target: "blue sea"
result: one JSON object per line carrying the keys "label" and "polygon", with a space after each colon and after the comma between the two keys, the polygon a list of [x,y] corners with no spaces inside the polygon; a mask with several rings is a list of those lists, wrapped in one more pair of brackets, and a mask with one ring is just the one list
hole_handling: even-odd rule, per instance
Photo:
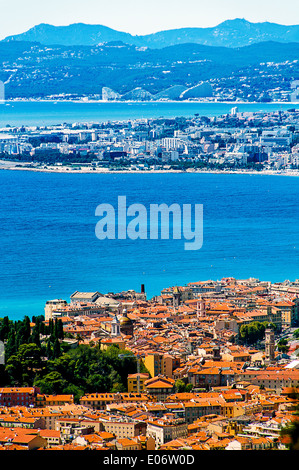
{"label": "blue sea", "polygon": [[[299,182],[298,177],[238,174],[65,174],[2,170],[0,174],[0,316],[8,315],[12,319],[21,319],[26,315],[44,314],[45,301],[61,297],[68,301],[74,291],[118,292],[127,289],[139,290],[144,283],[148,298],[160,293],[162,288],[200,280],[217,279],[229,276],[240,278],[254,277],[272,282],[299,279]],[[119,195],[126,195],[128,206],[134,203],[142,204],[147,208],[154,203],[203,205],[203,247],[196,251],[184,250],[184,240],[150,240],[99,240],[94,233],[99,217],[94,216],[98,204],[107,203],[115,207]],[[138,118],[186,116],[197,113],[211,116],[230,111],[232,104],[178,103],[51,103],[12,102],[0,106],[0,125],[39,125],[63,122],[121,120]],[[253,111],[290,109],[290,104],[271,104],[238,105],[239,111]]]}
{"label": "blue sea", "polygon": [[[236,174],[64,174],[2,170],[0,174],[0,224],[1,228],[0,249],[0,316],[7,315],[13,319],[21,319],[25,315],[43,314],[45,301],[59,297],[67,300],[75,290],[83,291],[116,292],[126,289],[140,290],[140,285],[144,283],[148,297],[159,294],[162,288],[200,280],[217,279],[228,276],[239,278],[257,277],[262,280],[273,281],[294,280],[299,277],[299,213],[298,208],[299,190],[298,177]],[[172,240],[171,231],[169,240],[99,240],[94,233],[99,217],[95,216],[96,207],[104,202],[116,207],[119,194],[127,196],[127,206],[137,202],[148,208],[150,203],[183,204],[203,204],[203,247],[196,251],[184,251],[184,240]]]}
{"label": "blue sea", "polygon": [[234,106],[238,107],[239,112],[281,111],[299,107],[299,103],[215,103],[193,102],[134,102],[130,103],[120,102],[82,102],[24,101],[8,101],[0,106],[0,127],[30,125],[32,126],[58,124],[62,122],[70,123],[79,122],[105,122],[111,120],[125,120],[147,118],[158,118],[160,117],[171,118],[178,116],[192,117],[197,113],[208,117],[229,113]]}

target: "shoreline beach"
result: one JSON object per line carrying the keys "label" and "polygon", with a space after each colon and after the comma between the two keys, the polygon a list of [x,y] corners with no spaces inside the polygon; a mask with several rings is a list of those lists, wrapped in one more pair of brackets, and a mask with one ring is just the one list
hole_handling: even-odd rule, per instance
{"label": "shoreline beach", "polygon": [[[238,105],[244,104],[248,105],[253,104],[251,105],[265,104],[257,101],[243,101],[235,100],[237,101],[213,100],[196,99],[180,100],[163,99],[151,100],[108,100],[84,99],[84,98],[76,100],[72,99],[59,98],[47,99],[33,99],[12,98],[5,100],[0,104],[6,104],[20,102],[30,103],[34,102],[51,103],[73,103],[90,104],[94,103],[103,104],[115,104],[113,103],[120,104],[131,104],[164,103],[174,103],[178,104],[180,103],[184,104],[188,103],[209,104],[225,104]],[[294,102],[284,101],[270,101],[266,103],[267,104],[272,105],[287,105],[291,106],[299,104],[299,101]]]}
{"label": "shoreline beach", "polygon": [[232,169],[224,170],[213,170],[193,169],[181,170],[168,168],[166,169],[122,169],[124,170],[118,169],[114,170],[107,168],[99,168],[91,166],[78,168],[78,169],[66,166],[47,166],[47,168],[41,167],[26,166],[30,163],[24,163],[8,161],[0,161],[0,170],[13,171],[15,170],[20,171],[29,171],[51,173],[89,174],[114,174],[118,173],[127,174],[142,174],[177,173],[200,174],[238,174],[284,176],[299,176],[299,170],[279,171],[281,170],[264,170],[260,171],[239,169],[231,170]]}

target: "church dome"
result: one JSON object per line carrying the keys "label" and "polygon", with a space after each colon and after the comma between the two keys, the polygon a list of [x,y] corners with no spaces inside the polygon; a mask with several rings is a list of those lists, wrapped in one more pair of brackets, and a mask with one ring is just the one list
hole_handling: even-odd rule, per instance
{"label": "church dome", "polygon": [[127,311],[125,310],[123,311],[123,315],[120,319],[120,329],[122,333],[132,335],[133,333],[133,322],[127,315]]}
{"label": "church dome", "polygon": [[121,327],[123,325],[130,325],[132,324],[132,320],[130,319],[126,316],[122,317],[120,319],[120,323]]}

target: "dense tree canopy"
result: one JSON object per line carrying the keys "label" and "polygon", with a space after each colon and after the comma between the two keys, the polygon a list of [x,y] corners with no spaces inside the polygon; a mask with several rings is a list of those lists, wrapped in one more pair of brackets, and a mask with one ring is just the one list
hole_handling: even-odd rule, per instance
{"label": "dense tree canopy", "polygon": [[84,393],[99,392],[123,392],[127,390],[127,374],[136,372],[137,368],[136,358],[127,351],[121,350],[114,345],[105,350],[101,350],[98,345],[79,345],[76,349],[71,349],[63,343],[64,336],[63,327],[61,320],[49,321],[49,325],[44,324],[43,317],[33,317],[34,325],[27,316],[21,321],[13,322],[6,317],[0,320],[0,340],[4,342],[5,348],[5,364],[0,366],[0,386],[30,386],[34,385],[40,388],[41,393],[50,394],[61,393],[74,395],[76,402]]}
{"label": "dense tree canopy", "polygon": [[254,321],[247,324],[245,324],[240,327],[240,332],[239,336],[242,343],[249,344],[253,344],[263,339],[265,334],[265,330],[268,326],[268,322],[262,322]]}

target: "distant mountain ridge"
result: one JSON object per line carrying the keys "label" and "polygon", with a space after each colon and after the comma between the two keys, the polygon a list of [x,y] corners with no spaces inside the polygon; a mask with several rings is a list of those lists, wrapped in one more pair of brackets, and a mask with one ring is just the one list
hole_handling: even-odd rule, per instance
{"label": "distant mountain ridge", "polygon": [[53,45],[76,46],[80,45],[91,46],[114,41],[121,41],[126,44],[157,49],[187,43],[201,44],[206,46],[241,47],[262,42],[273,41],[282,43],[299,42],[299,25],[283,25],[269,22],[257,23],[252,23],[244,19],[227,20],[214,27],[200,28],[184,28],[162,31],[146,35],[132,35],[128,33],[115,30],[106,26],[77,23],[66,26],[55,26],[43,23],[35,26],[24,33],[6,37],[2,42],[22,41],[38,42],[45,45]]}

